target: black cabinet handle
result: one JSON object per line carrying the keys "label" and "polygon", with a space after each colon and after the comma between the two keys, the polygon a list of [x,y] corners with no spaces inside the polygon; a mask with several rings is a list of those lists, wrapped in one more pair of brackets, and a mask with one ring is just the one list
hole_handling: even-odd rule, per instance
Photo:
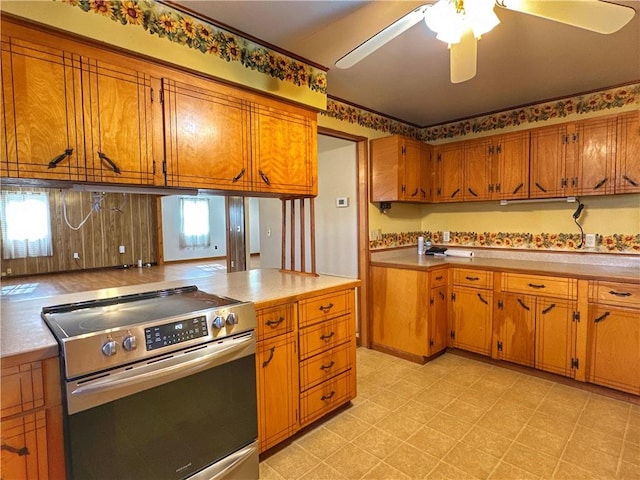
{"label": "black cabinet handle", "polygon": [[320,339],[325,341],[328,340],[335,335],[335,332],[331,332],[330,334],[324,335],[324,334],[320,336]]}
{"label": "black cabinet handle", "polygon": [[520,184],[514,189],[512,193],[515,194],[520,190],[523,188],[523,183]]}
{"label": "black cabinet handle", "polygon": [[485,304],[488,304],[488,301],[482,297],[483,296],[479,293],[477,293],[477,295],[481,302]]}
{"label": "black cabinet handle", "polygon": [[632,184],[632,185],[637,187],[638,185],[638,183],[632,179],[627,176],[628,175],[623,175],[623,179],[628,182]]}
{"label": "black cabinet handle", "polygon": [[265,322],[265,324],[273,328],[277,326],[285,320],[285,318],[281,316],[278,320],[269,320]]}
{"label": "black cabinet handle", "polygon": [[532,288],[539,289],[545,288],[545,285],[543,284],[537,284],[529,283],[528,286]]}
{"label": "black cabinet handle", "polygon": [[466,276],[465,279],[471,281],[478,281],[481,279],[478,277],[474,277]]}
{"label": "black cabinet handle", "polygon": [[451,198],[455,197],[456,194],[458,194],[460,189],[456,189],[451,195]]}
{"label": "black cabinet handle", "polygon": [[469,193],[476,197],[479,195],[470,188],[468,188]]}
{"label": "black cabinet handle", "polygon": [[268,176],[265,174],[260,170],[259,169],[259,174],[261,178],[265,184],[270,185],[270,182]]}
{"label": "black cabinet handle", "polygon": [[13,447],[7,444],[2,444],[0,447],[1,450],[5,450],[11,453],[18,454],[16,455],[22,456],[29,455],[29,452],[27,447],[25,446],[21,448],[19,448]]}
{"label": "black cabinet handle", "polygon": [[518,302],[525,310],[530,311],[530,307],[527,306],[522,300],[518,298],[517,300]]}
{"label": "black cabinet handle", "polygon": [[322,401],[328,400],[332,398],[335,394],[335,391],[331,391],[331,393],[327,395],[323,395],[321,398]]}
{"label": "black cabinet handle", "polygon": [[542,314],[546,314],[552,310],[552,309],[556,307],[556,304],[551,304],[551,305],[543,310],[542,309]]}
{"label": "black cabinet handle", "polygon": [[608,177],[606,177],[603,179],[594,186],[593,189],[596,190],[603,186],[608,180]]}
{"label": "black cabinet handle", "polygon": [[269,364],[272,360],[274,356],[275,348],[275,346],[270,349],[270,353],[268,358],[266,359],[268,360],[263,361],[262,367],[264,368],[269,365]]}
{"label": "black cabinet handle", "polygon": [[73,152],[73,149],[66,149],[63,153],[57,156],[48,163],[48,167],[49,169],[57,167],[57,165],[61,162],[66,158],[71,156]]}
{"label": "black cabinet handle", "polygon": [[629,292],[617,292],[612,290],[608,292],[610,294],[621,297],[627,297],[633,295]]}
{"label": "black cabinet handle", "polygon": [[326,370],[331,368],[335,363],[336,362],[332,361],[327,365],[324,365],[320,366],[321,371],[322,370]]}
{"label": "black cabinet handle", "polygon": [[410,195],[413,197],[417,195],[419,190],[417,187],[416,190]]}
{"label": "black cabinet handle", "polygon": [[103,161],[104,161],[110,166],[114,173],[118,174],[122,173],[121,172],[118,166],[109,158],[102,152],[98,152],[98,157]]}
{"label": "black cabinet handle", "polygon": [[233,176],[232,182],[235,183],[241,178],[243,177],[245,173],[245,169],[243,168],[239,174],[234,177]]}
{"label": "black cabinet handle", "polygon": [[435,280],[436,280],[438,281],[443,279],[443,276],[441,275],[436,277],[435,276]]}
{"label": "black cabinet handle", "polygon": [[598,317],[595,319],[594,320],[595,323],[599,323],[600,322],[610,315],[610,312],[607,311],[602,315],[599,317]]}
{"label": "black cabinet handle", "polygon": [[320,310],[324,313],[326,313],[335,305],[332,303],[330,303],[326,306],[322,306],[324,305],[319,306],[319,310]]}
{"label": "black cabinet handle", "polygon": [[547,192],[547,190],[538,183],[536,181],[535,185],[537,188],[543,192]]}
{"label": "black cabinet handle", "polygon": [[426,191],[421,188],[420,190],[423,198],[426,198]]}

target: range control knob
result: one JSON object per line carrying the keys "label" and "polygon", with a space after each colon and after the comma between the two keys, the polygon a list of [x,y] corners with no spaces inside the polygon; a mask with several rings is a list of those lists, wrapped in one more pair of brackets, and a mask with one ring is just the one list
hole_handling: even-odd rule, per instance
{"label": "range control knob", "polygon": [[117,351],[117,342],[113,340],[109,339],[103,344],[102,349],[102,353],[106,356],[110,356],[114,355]]}
{"label": "range control knob", "polygon": [[123,340],[122,345],[124,349],[124,350],[129,351],[135,350],[137,347],[137,342],[136,337],[132,335],[127,335]]}
{"label": "range control knob", "polygon": [[225,322],[224,320],[220,315],[216,316],[212,323],[212,326],[217,329],[221,329],[224,326]]}
{"label": "range control knob", "polygon": [[229,313],[226,318],[226,323],[229,325],[234,325],[238,323],[238,320],[235,313]]}

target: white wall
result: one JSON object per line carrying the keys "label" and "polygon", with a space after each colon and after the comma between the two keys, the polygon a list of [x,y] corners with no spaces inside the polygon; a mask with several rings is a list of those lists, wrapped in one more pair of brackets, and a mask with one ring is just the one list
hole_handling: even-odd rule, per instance
{"label": "white wall", "polygon": [[248,216],[248,231],[249,253],[251,254],[260,253],[260,246],[259,203],[259,199],[252,197],[248,199],[248,206],[245,210]]}
{"label": "white wall", "polygon": [[161,198],[162,214],[162,226],[164,261],[170,261],[217,257],[226,257],[226,232],[224,196],[201,196],[209,199],[210,226],[211,236],[211,244],[210,248],[186,249],[180,249],[179,243],[180,221],[180,196],[166,196]]}

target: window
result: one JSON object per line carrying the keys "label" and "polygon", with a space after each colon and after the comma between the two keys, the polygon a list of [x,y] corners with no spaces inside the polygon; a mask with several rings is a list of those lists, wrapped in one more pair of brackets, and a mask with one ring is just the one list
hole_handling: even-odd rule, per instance
{"label": "window", "polygon": [[0,199],[0,223],[2,230],[2,250],[4,259],[10,259],[45,256],[53,256],[49,202],[48,193],[2,192]]}
{"label": "window", "polygon": [[205,198],[181,198],[181,218],[180,241],[180,248],[202,248],[209,247],[211,243],[210,236],[209,201]]}

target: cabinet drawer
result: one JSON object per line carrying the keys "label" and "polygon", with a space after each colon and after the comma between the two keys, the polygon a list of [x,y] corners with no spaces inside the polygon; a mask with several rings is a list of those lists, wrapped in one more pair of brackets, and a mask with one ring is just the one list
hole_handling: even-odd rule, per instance
{"label": "cabinet drawer", "polygon": [[447,286],[448,277],[448,273],[446,269],[439,270],[433,271],[429,273],[429,287],[431,288],[443,286]]}
{"label": "cabinet drawer", "polygon": [[454,271],[453,283],[461,286],[468,286],[478,288],[489,289],[493,289],[493,272],[485,270],[465,269],[456,268]]}
{"label": "cabinet drawer", "polygon": [[345,316],[310,327],[300,331],[300,337],[299,344],[301,360],[305,359],[350,341],[353,335],[351,324],[353,320],[352,315],[345,315]]}
{"label": "cabinet drawer", "polygon": [[568,278],[520,274],[513,274],[509,273],[502,276],[501,290],[507,292],[521,293],[542,296],[549,296],[572,299],[575,299],[577,294],[577,280]]}
{"label": "cabinet drawer", "polygon": [[287,304],[274,307],[260,309],[256,312],[257,316],[257,332],[258,340],[262,340],[283,334],[291,332],[293,328],[293,304]]}
{"label": "cabinet drawer", "polygon": [[634,284],[594,281],[590,282],[589,295],[589,300],[595,303],[606,304],[618,306],[640,307],[640,285]]}
{"label": "cabinet drawer", "polygon": [[350,387],[351,381],[352,369],[301,394],[300,402],[301,406],[301,424],[304,425],[312,421],[348,401],[352,398],[353,394]]}
{"label": "cabinet drawer", "polygon": [[300,301],[299,306],[299,325],[302,327],[330,319],[343,315],[351,312],[351,305],[350,298],[351,290],[319,296],[314,298]]}
{"label": "cabinet drawer", "polygon": [[351,351],[353,347],[350,342],[339,347],[327,351],[303,361],[300,366],[300,390],[302,391],[319,384],[351,368]]}
{"label": "cabinet drawer", "polygon": [[1,416],[4,417],[44,406],[45,401],[42,368],[42,362],[33,362],[13,367],[2,369],[0,380],[1,381],[0,392]]}

